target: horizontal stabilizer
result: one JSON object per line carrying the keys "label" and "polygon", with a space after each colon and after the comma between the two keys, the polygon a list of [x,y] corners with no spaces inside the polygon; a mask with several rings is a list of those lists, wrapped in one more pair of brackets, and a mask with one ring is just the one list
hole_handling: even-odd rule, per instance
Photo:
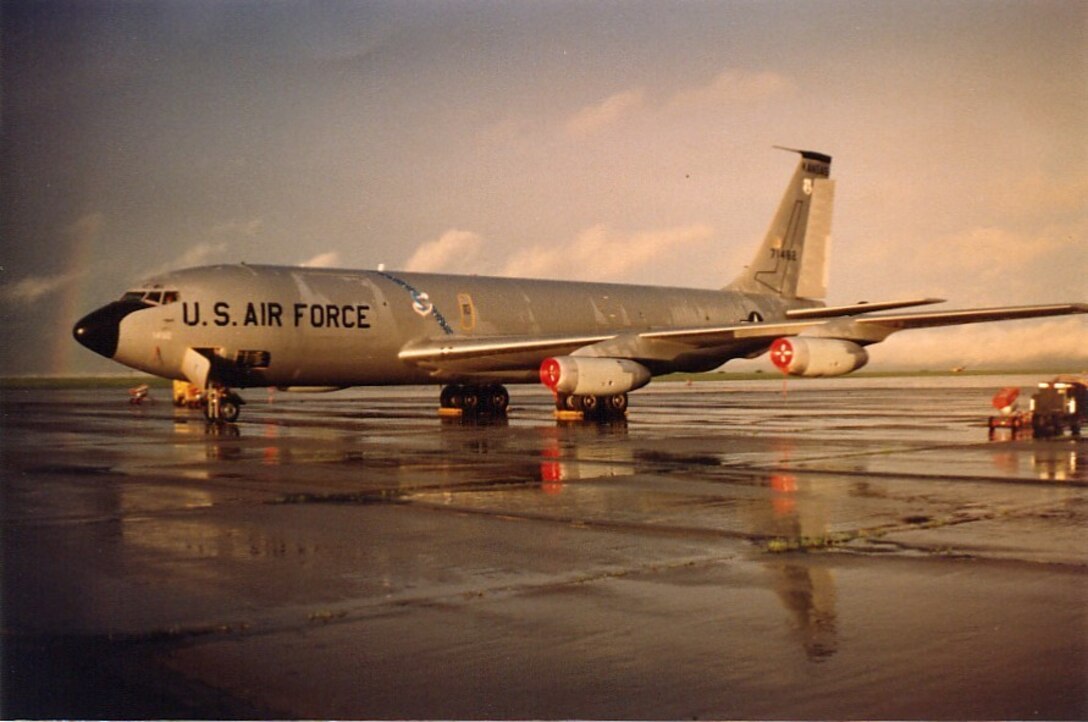
{"label": "horizontal stabilizer", "polygon": [[861,302],[854,304],[814,308],[794,309],[786,311],[786,317],[790,319],[802,319],[829,318],[854,315],[871,312],[941,303],[946,299],[931,298],[919,299],[878,302]]}

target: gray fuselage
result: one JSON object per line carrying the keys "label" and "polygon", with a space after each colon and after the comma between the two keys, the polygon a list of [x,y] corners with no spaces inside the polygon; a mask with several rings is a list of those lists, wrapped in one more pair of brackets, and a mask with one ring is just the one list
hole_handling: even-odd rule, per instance
{"label": "gray fuselage", "polygon": [[[127,313],[120,322],[115,361],[162,377],[183,379],[182,359],[188,348],[211,353],[219,361],[216,375],[234,386],[316,386],[329,387],[447,382],[458,378],[436,375],[397,356],[404,347],[430,340],[522,336],[619,335],[644,331],[783,318],[786,308],[812,305],[802,300],[789,302],[777,296],[724,291],[450,275],[265,266],[225,265],[182,270],[151,279],[140,288],[146,293],[161,293],[168,302]],[[763,352],[766,342],[702,350],[648,362],[654,373],[714,368],[731,358]],[[487,380],[500,383],[535,382],[539,363],[554,350],[512,358],[508,368],[488,371]],[[462,381],[479,378],[467,372]]]}

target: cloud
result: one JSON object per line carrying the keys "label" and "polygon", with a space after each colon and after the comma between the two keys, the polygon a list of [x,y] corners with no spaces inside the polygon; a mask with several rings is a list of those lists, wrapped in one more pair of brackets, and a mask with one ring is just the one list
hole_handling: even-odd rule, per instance
{"label": "cloud", "polygon": [[204,265],[214,260],[225,252],[228,246],[226,241],[213,243],[209,242],[201,242],[189,248],[179,256],[168,262],[161,265],[145,271],[139,275],[143,278],[156,276],[174,270],[196,266]]}
{"label": "cloud", "polygon": [[616,92],[600,101],[581,108],[565,121],[562,128],[568,137],[579,139],[591,136],[643,112],[654,114],[682,112],[686,114],[699,111],[727,109],[750,106],[792,90],[793,82],[785,76],[771,71],[757,72],[727,67],[706,84],[679,88],[665,101],[652,104],[647,101],[647,92],[641,87]]}
{"label": "cloud", "polygon": [[581,138],[594,134],[644,106],[645,92],[639,88],[612,94],[600,102],[582,108],[566,121],[563,128],[570,137]]}
{"label": "cloud", "polygon": [[[876,252],[883,257],[879,264],[890,275],[904,275],[914,289],[947,297],[959,303],[988,303],[999,304],[1078,300],[1083,296],[1083,269],[1088,266],[1088,244],[1082,242],[1088,232],[1088,221],[1059,223],[1025,230],[993,226],[969,228],[924,239],[907,239]],[[910,261],[896,260],[895,251],[907,246],[913,249]]]}
{"label": "cloud", "polygon": [[424,244],[415,251],[405,264],[404,270],[414,272],[432,272],[459,273],[480,272],[476,266],[484,240],[477,234],[473,232],[451,229],[436,240]]}
{"label": "cloud", "polygon": [[712,80],[704,85],[685,88],[675,93],[669,102],[669,107],[675,110],[690,111],[727,106],[746,105],[762,101],[792,90],[793,84],[786,76],[770,71],[755,72],[738,69],[727,68],[723,70]]}
{"label": "cloud", "polygon": [[13,283],[0,285],[0,302],[7,304],[18,305],[30,304],[44,297],[60,291],[87,274],[87,270],[77,270],[66,273],[51,275],[30,276]]}
{"label": "cloud", "polygon": [[1007,271],[1010,264],[1017,265],[1027,263],[1050,254],[1062,245],[1061,240],[1042,233],[1034,233],[1028,236],[1000,227],[977,227],[938,239],[931,244],[935,250],[940,249],[940,260],[970,272],[992,272],[997,269]]}
{"label": "cloud", "polygon": [[634,271],[645,267],[675,248],[707,240],[714,231],[707,225],[697,225],[631,233],[618,232],[601,223],[582,231],[573,241],[545,246],[538,246],[517,252],[503,265],[502,275],[521,277],[550,277],[573,280],[622,280]]}
{"label": "cloud", "polygon": [[883,366],[937,369],[964,366],[971,368],[1001,367],[1066,366],[1072,371],[1088,370],[1088,321],[1083,316],[1066,317],[990,323],[941,329],[909,331],[894,335],[885,342],[870,348],[873,361]]}
{"label": "cloud", "polygon": [[63,234],[79,246],[97,241],[100,237],[105,223],[105,215],[101,212],[94,212],[83,215],[63,229]]}
{"label": "cloud", "polygon": [[322,268],[332,268],[342,266],[339,252],[335,251],[331,251],[319,254],[307,260],[298,264],[305,267]]}
{"label": "cloud", "polygon": [[552,244],[541,244],[505,253],[490,247],[479,234],[461,230],[449,230],[436,240],[424,244],[415,251],[404,266],[405,271],[488,274],[509,277],[596,281],[626,281],[635,273],[652,266],[674,250],[707,240],[713,235],[713,229],[705,224],[638,232],[621,232],[599,223],[582,231],[573,239]]}
{"label": "cloud", "polygon": [[996,208],[1006,210],[1018,218],[1046,218],[1069,213],[1084,215],[1084,200],[1088,195],[1088,173],[1078,168],[1060,178],[1038,170],[1002,183],[993,192]]}
{"label": "cloud", "polygon": [[213,225],[210,229],[210,234],[214,236],[244,236],[248,238],[252,238],[258,236],[263,229],[263,220],[260,218],[245,220],[233,220]]}
{"label": "cloud", "polygon": [[94,244],[100,239],[105,225],[105,215],[101,212],[93,212],[82,215],[73,222],[61,228],[60,233],[68,242],[72,250],[68,263],[70,270],[61,273],[32,275],[11,283],[0,284],[0,303],[16,305],[30,304],[60,291],[88,274],[87,259],[92,252]]}

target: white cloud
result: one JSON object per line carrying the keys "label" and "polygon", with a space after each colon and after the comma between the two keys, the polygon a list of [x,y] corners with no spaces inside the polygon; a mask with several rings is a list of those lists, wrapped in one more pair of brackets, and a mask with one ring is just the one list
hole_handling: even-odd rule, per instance
{"label": "white cloud", "polygon": [[705,85],[688,87],[680,90],[670,99],[669,104],[672,109],[688,111],[726,106],[746,105],[779,95],[792,89],[792,83],[787,77],[770,71],[756,72],[727,68],[720,72],[715,78]]}
{"label": "white cloud", "polygon": [[435,240],[425,243],[416,250],[405,264],[404,270],[415,272],[431,272],[460,273],[479,272],[476,264],[483,246],[483,239],[477,234],[473,232],[451,229]]}
{"label": "white cloud", "polygon": [[93,212],[84,215],[63,229],[64,234],[80,245],[96,241],[100,238],[105,222],[105,215],[101,212]]}
{"label": "white cloud", "polygon": [[896,334],[883,343],[870,347],[873,363],[889,367],[905,367],[937,369],[965,366],[969,368],[1070,365],[1069,371],[1088,370],[1088,321],[1082,316],[1064,317],[991,323],[927,330],[906,331]]}
{"label": "white cloud", "polygon": [[582,108],[566,121],[564,128],[567,134],[576,138],[586,137],[614,124],[624,117],[644,106],[644,92],[641,88],[618,92],[611,95],[599,102]]}
{"label": "white cloud", "polygon": [[1073,219],[1019,228],[1011,225],[969,227],[930,236],[916,232],[909,235],[892,234],[885,242],[855,243],[848,253],[839,246],[841,252],[832,259],[833,293],[854,287],[846,298],[925,294],[947,298],[957,307],[980,305],[1005,305],[1086,300],[1084,270],[1088,265],[1088,219]]}
{"label": "white cloud", "polygon": [[676,91],[665,102],[649,103],[644,88],[634,88],[616,92],[600,101],[581,108],[564,122],[563,129],[567,136],[578,139],[585,138],[634,117],[641,112],[660,114],[664,112],[682,113],[686,114],[701,111],[733,110],[761,103],[765,100],[791,91],[794,85],[786,76],[770,71],[757,72],[727,67],[706,84],[683,87]]}
{"label": "white cloud", "polygon": [[60,273],[29,276],[11,283],[0,284],[0,303],[19,305],[32,303],[62,290],[89,273],[85,260],[92,254],[94,245],[101,237],[105,222],[105,215],[101,212],[93,212],[82,215],[73,222],[61,229],[61,233],[68,241],[72,249],[69,263],[72,270]]}
{"label": "white cloud", "polygon": [[502,275],[518,277],[552,277],[567,280],[599,280],[622,281],[635,270],[645,268],[674,248],[707,240],[713,232],[709,226],[697,225],[632,233],[622,233],[600,224],[582,231],[573,241],[545,246],[537,246],[515,253],[503,266]]}
{"label": "white cloud", "polygon": [[1085,207],[1084,200],[1088,195],[1088,173],[1078,168],[1074,172],[1060,178],[1045,174],[1040,169],[1002,184],[992,192],[997,206],[995,210],[1006,209],[1018,218],[1045,218],[1072,212],[1083,215]]}
{"label": "white cloud", "polygon": [[207,242],[201,242],[191,247],[181,254],[170,261],[161,265],[143,272],[139,275],[143,278],[155,276],[174,270],[207,264],[225,253],[228,244],[224,241],[215,243]]}
{"label": "white cloud", "polygon": [[496,249],[476,233],[459,230],[449,230],[436,240],[424,244],[415,251],[404,266],[405,271],[490,274],[509,277],[594,281],[601,280],[624,282],[636,273],[649,268],[679,247],[688,247],[711,238],[713,229],[705,224],[638,232],[621,232],[599,223],[582,231],[571,240],[508,251]]}
{"label": "white cloud", "polygon": [[13,283],[0,285],[0,302],[16,305],[33,303],[41,298],[59,291],[87,274],[84,269],[61,274],[27,277]]}
{"label": "white cloud", "polygon": [[340,254],[336,251],[331,251],[319,254],[307,260],[298,264],[305,267],[322,268],[330,268],[339,267],[341,264]]}
{"label": "white cloud", "polygon": [[256,237],[263,229],[263,220],[260,218],[245,220],[233,220],[220,223],[212,226],[210,230],[211,235],[218,236],[230,235],[231,236],[244,236],[248,238]]}

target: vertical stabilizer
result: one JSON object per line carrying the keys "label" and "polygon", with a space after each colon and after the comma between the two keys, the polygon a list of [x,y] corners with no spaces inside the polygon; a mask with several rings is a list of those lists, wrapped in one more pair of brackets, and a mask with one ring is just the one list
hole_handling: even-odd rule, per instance
{"label": "vertical stabilizer", "polygon": [[830,233],[834,188],[834,183],[829,177],[832,157],[812,151],[796,151],[801,158],[758,253],[746,269],[726,288],[751,293],[774,294],[788,298],[824,298],[827,290],[827,261],[830,248]]}

